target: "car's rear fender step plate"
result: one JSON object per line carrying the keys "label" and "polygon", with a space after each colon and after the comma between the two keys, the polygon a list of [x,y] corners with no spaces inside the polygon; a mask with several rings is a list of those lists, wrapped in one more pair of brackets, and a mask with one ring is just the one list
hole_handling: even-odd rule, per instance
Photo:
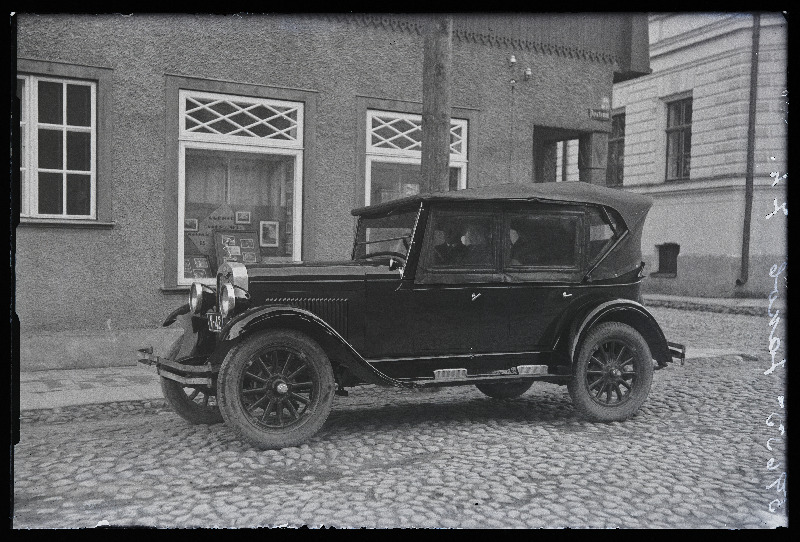
{"label": "car's rear fender step plate", "polygon": [[490,381],[514,381],[539,377],[558,378],[566,378],[566,376],[549,373],[547,365],[523,365],[500,371],[495,371],[490,374],[469,375],[464,368],[441,369],[433,371],[434,378],[412,379],[414,387],[424,387],[449,386]]}
{"label": "car's rear fender step plate", "polygon": [[469,376],[466,368],[457,368],[439,369],[433,371],[434,376],[434,380],[439,381],[448,380],[460,380],[490,376],[517,376],[544,375],[548,374],[548,365],[519,365],[508,370],[492,372],[491,374]]}

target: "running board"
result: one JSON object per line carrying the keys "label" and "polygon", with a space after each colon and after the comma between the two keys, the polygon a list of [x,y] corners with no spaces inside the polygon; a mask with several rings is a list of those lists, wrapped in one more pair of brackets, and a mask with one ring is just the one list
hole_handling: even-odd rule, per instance
{"label": "running board", "polygon": [[495,371],[488,374],[468,375],[466,368],[457,368],[433,370],[434,378],[422,378],[413,380],[413,387],[426,387],[449,386],[490,381],[517,381],[521,378],[542,377],[554,377],[565,378],[565,376],[548,373],[548,365],[520,365],[507,370]]}

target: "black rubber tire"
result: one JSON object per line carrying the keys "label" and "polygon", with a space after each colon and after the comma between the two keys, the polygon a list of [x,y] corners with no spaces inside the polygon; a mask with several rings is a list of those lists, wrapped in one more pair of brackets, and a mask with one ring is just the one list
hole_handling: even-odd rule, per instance
{"label": "black rubber tire", "polygon": [[[592,421],[608,422],[625,420],[634,414],[642,405],[648,396],[653,376],[653,359],[647,343],[641,335],[631,326],[617,322],[606,322],[598,325],[589,331],[579,350],[578,356],[574,362],[572,376],[568,384],[568,389],[572,399],[573,405],[579,416]],[[616,391],[617,401],[613,404],[602,404],[603,388],[596,394],[590,391],[589,374],[590,359],[597,353],[602,358],[601,346],[618,344],[630,350],[632,360],[629,365],[633,370],[620,374],[631,374],[630,388],[624,401]],[[598,368],[603,364],[595,361],[593,367],[593,374],[601,372]],[[610,385],[606,394],[606,401],[610,401],[612,397]],[[618,359],[628,358],[620,349]],[[616,390],[622,390],[617,383]],[[591,376],[591,378],[607,378]]]}
{"label": "black rubber tire", "polygon": [[[203,387],[186,387],[175,381],[161,377],[160,382],[163,395],[174,412],[184,419],[192,424],[211,424],[220,423],[224,421],[214,395],[209,394]],[[188,394],[193,394],[196,390],[199,392],[193,400]],[[203,404],[208,397],[208,404]]]}
{"label": "black rubber tire", "polygon": [[[335,392],[335,381],[333,371],[327,355],[318,343],[306,335],[294,330],[267,330],[246,339],[229,353],[221,365],[218,377],[218,402],[225,422],[245,440],[260,449],[278,449],[301,444],[319,431],[330,413]],[[297,358],[295,362],[304,366],[300,374],[304,379],[309,378],[307,403],[291,406],[292,410],[301,409],[293,413],[296,419],[287,427],[268,427],[264,420],[273,420],[272,411],[268,411],[273,399],[263,400],[267,393],[276,395],[277,383],[269,392],[257,390],[251,387],[253,370],[261,371],[264,364],[257,366],[259,356],[278,351],[287,351]],[[248,390],[261,394],[262,405],[268,403],[259,420],[249,413],[245,403],[244,385],[249,385]],[[283,424],[283,419],[278,417],[278,407],[282,417],[289,396],[294,394],[291,381],[286,380],[289,384],[289,395],[281,395],[274,412],[277,423]],[[282,373],[277,370],[277,366],[272,367],[278,376],[296,370],[296,365],[289,369],[288,359]],[[259,399],[248,405],[251,409],[256,409]],[[273,385],[264,383],[264,390]]]}
{"label": "black rubber tire", "polygon": [[474,384],[476,388],[489,397],[500,399],[506,399],[515,398],[520,396],[530,389],[534,381],[530,379],[515,382],[503,383],[495,383],[487,382]]}

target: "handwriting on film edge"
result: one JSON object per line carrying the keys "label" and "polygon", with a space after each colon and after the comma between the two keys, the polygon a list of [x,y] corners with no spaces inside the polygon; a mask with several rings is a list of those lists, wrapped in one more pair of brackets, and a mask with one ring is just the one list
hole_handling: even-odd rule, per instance
{"label": "handwriting on film edge", "polygon": [[[775,359],[781,344],[781,338],[774,335],[780,321],[779,310],[772,311],[773,304],[779,294],[779,278],[787,266],[787,262],[783,262],[779,267],[777,263],[771,267],[769,274],[774,280],[774,286],[769,296],[768,314],[770,318],[769,325],[771,329],[769,337],[769,350],[771,358],[771,367],[765,371],[763,375],[770,375],[779,367],[784,367],[786,359],[784,358],[776,364]],[[775,512],[786,503],[786,483],[787,473],[784,469],[773,482],[768,485],[766,489],[774,489],[779,497],[770,501],[768,508],[771,513]],[[767,440],[766,446],[769,451],[773,452],[772,441],[782,442],[786,431],[782,422],[783,417],[780,413],[772,412],[766,419],[765,424],[769,427],[774,427],[773,417],[780,418],[778,430],[781,436],[771,437]],[[784,217],[789,214],[785,202],[779,206],[777,197],[773,200],[774,211],[764,217],[769,219],[777,214],[779,210],[783,210]],[[776,471],[780,466],[780,462],[775,461],[775,457],[770,457],[766,465],[767,471]],[[774,172],[770,175],[775,179],[772,184],[773,188],[779,181],[787,178],[787,174],[780,176],[779,172]],[[777,399],[780,409],[784,410],[784,395],[779,395]]]}
{"label": "handwriting on film edge", "polygon": [[[768,324],[772,327],[769,338],[769,350],[771,357],[771,366],[768,370],[764,371],[764,375],[771,375],[777,367],[783,367],[786,360],[782,359],[779,363],[775,363],[775,358],[781,344],[780,337],[773,336],[780,321],[779,310],[772,311],[773,304],[779,293],[778,282],[780,276],[786,268],[787,262],[783,262],[779,267],[776,263],[771,267],[769,275],[774,279],[774,287],[769,296],[768,316],[771,318]],[[771,501],[768,506],[769,511],[773,513],[786,502],[786,480],[787,474],[784,470],[766,489],[774,489],[778,494],[782,494],[783,498],[776,498]],[[772,440],[782,441],[785,434],[785,429],[783,424],[779,422],[780,437],[770,437],[767,441],[766,447],[772,453]],[[767,471],[773,471],[779,468],[781,462],[776,462],[775,457],[770,457],[766,464]],[[782,418],[779,413],[773,412],[766,419],[765,424],[771,428],[776,424],[772,419],[776,416]],[[784,395],[779,395],[778,400],[780,408],[784,409]]]}

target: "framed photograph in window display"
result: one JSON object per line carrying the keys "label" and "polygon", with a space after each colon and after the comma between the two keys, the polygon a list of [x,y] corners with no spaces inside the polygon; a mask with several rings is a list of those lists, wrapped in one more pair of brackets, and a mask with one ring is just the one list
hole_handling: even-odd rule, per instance
{"label": "framed photograph in window display", "polygon": [[213,276],[209,257],[205,255],[194,255],[192,256],[188,256],[184,258],[184,273],[187,278],[208,278]]}
{"label": "framed photograph in window display", "polygon": [[279,247],[279,221],[260,221],[260,234],[259,238],[260,242],[260,247]]}
{"label": "framed photograph in window display", "polygon": [[251,215],[250,211],[236,211],[235,216],[235,224],[251,224]]}
{"label": "framed photograph in window display", "polygon": [[184,221],[184,231],[190,232],[195,232],[199,230],[198,223],[198,219],[190,218],[186,218]]}
{"label": "framed photograph in window display", "polygon": [[257,232],[236,230],[234,231],[218,230],[214,232],[214,245],[217,262],[217,267],[225,262],[255,263],[261,260],[259,248],[256,245]]}

